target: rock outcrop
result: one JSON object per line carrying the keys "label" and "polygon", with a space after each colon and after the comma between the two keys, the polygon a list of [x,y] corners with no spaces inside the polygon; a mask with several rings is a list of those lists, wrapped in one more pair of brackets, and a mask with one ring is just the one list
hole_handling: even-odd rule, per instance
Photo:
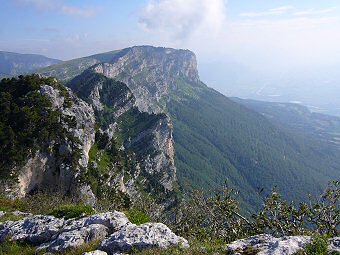
{"label": "rock outcrop", "polygon": [[114,193],[121,192],[128,197],[137,199],[142,192],[155,197],[160,200],[170,196],[176,181],[176,169],[174,163],[174,156],[172,132],[172,125],[169,118],[165,113],[157,114],[142,112],[137,108],[135,96],[126,84],[112,79],[89,69],[72,80],[70,85],[74,91],[65,87],[55,79],[38,76],[33,77],[38,84],[31,91],[40,95],[42,101],[50,101],[43,107],[36,102],[31,102],[39,110],[39,114],[45,115],[47,119],[57,115],[51,136],[49,130],[44,133],[46,137],[32,148],[27,148],[28,154],[19,164],[13,164],[12,170],[9,166],[8,173],[14,169],[18,176],[18,185],[12,183],[5,188],[12,197],[23,197],[28,194],[38,191],[56,192],[73,196],[94,207],[98,199],[106,199]]}
{"label": "rock outcrop", "polygon": [[56,218],[52,216],[31,216],[15,222],[9,221],[0,224],[0,241],[4,241],[8,239],[11,241],[24,241],[36,246],[38,250],[45,250],[52,253],[61,252],[73,249],[93,241],[98,240],[102,241],[98,248],[98,250],[88,254],[118,254],[122,252],[129,252],[134,247],[139,249],[157,247],[166,249],[171,246],[188,247],[188,242],[183,238],[176,236],[166,225],[159,223],[149,223],[138,226],[131,223],[123,213],[117,212],[108,212],[78,219],[70,219],[68,220]]}
{"label": "rock outcrop", "polygon": [[145,46],[135,47],[125,49],[121,52],[120,56],[109,62],[99,64],[94,67],[95,71],[109,77],[126,83],[136,97],[136,104],[141,111],[151,112],[155,113],[164,112],[165,108],[165,103],[169,95],[169,91],[175,88],[176,84],[179,79],[184,79],[192,83],[197,83],[199,80],[196,57],[191,51],[160,48]]}
{"label": "rock outcrop", "polygon": [[[18,187],[17,196],[24,196],[28,193],[34,190],[50,190],[53,186],[53,191],[57,191],[63,193],[79,193],[77,182],[77,177],[82,169],[86,169],[89,158],[89,151],[95,140],[95,114],[91,106],[73,94],[69,88],[65,94],[61,95],[61,91],[48,85],[42,85],[39,92],[47,97],[50,101],[52,105],[52,110],[61,113],[62,119],[61,119],[63,127],[74,137],[75,141],[70,141],[68,138],[58,142],[51,140],[47,146],[52,149],[46,150],[41,150],[33,157],[27,160],[26,164],[22,168],[18,177]],[[70,164],[70,154],[76,150],[79,150],[79,158],[74,166]],[[94,202],[89,201],[90,205]]]}
{"label": "rock outcrop", "polygon": [[[135,180],[142,178],[148,183],[158,183],[162,190],[166,192],[173,190],[173,186],[176,181],[176,170],[174,160],[173,138],[172,133],[173,129],[170,118],[166,114],[162,113],[155,114],[143,112],[138,108],[137,99],[129,87],[124,83],[114,80],[96,72],[95,69],[91,68],[69,82],[68,86],[81,98],[93,106],[97,119],[103,123],[100,127],[99,133],[107,136],[111,139],[118,136],[122,138],[122,149],[138,158],[138,165],[130,168],[136,168],[136,170],[128,169],[134,174],[130,174],[128,179],[124,178],[122,171],[118,171],[113,167],[109,169],[110,175],[110,180],[102,180],[107,183],[110,182],[112,186],[118,186],[122,192],[128,192],[131,196],[135,196],[136,192],[136,187]],[[161,189],[153,190],[159,192]],[[151,192],[150,188],[147,192]]]}
{"label": "rock outcrop", "polygon": [[183,238],[176,236],[168,227],[163,224],[159,223],[148,223],[138,226],[133,224],[127,225],[117,232],[112,235],[108,239],[103,241],[100,246],[100,249],[105,251],[111,255],[117,252],[131,252],[132,248],[143,249],[157,247],[165,249],[172,246],[176,246],[185,248],[189,247],[188,242]]}
{"label": "rock outcrop", "polygon": [[[249,253],[254,252],[250,254],[267,255],[293,255],[298,251],[304,249],[306,245],[312,242],[312,238],[308,236],[287,236],[279,238],[276,238],[270,235],[263,234],[261,235],[254,236],[244,239],[235,241],[227,246],[227,250],[228,254],[233,255],[241,255],[248,251]],[[329,251],[332,252],[340,252],[339,238],[335,238],[330,240]]]}

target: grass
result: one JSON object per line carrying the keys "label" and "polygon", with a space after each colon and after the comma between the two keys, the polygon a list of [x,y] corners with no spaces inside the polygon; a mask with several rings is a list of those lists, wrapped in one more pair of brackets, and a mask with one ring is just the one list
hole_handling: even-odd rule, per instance
{"label": "grass", "polygon": [[217,240],[217,241],[196,242],[194,242],[190,244],[190,248],[172,247],[167,249],[155,248],[142,250],[134,249],[132,250],[132,254],[139,255],[217,255],[221,254],[225,255],[226,253],[225,244]]}
{"label": "grass", "polygon": [[[36,247],[34,247],[26,243],[12,242],[7,241],[1,244],[0,245],[0,254],[3,255],[42,255],[47,253],[44,251],[36,251]],[[54,255],[81,255],[85,252],[94,251],[98,246],[100,242],[101,241],[95,241],[88,243],[81,246],[77,248],[67,251],[59,253],[54,253]]]}
{"label": "grass", "polygon": [[10,221],[18,221],[26,217],[23,216],[21,215],[15,215],[12,213],[11,212],[7,212],[4,216],[0,217],[0,224],[1,222]]}
{"label": "grass", "polygon": [[58,193],[44,194],[46,193],[38,193],[33,195],[28,195],[27,197],[19,199],[10,199],[0,195],[0,211],[11,212],[16,211],[20,211],[30,213],[37,215],[39,214],[44,215],[50,214],[60,216],[63,214],[67,217],[75,216],[77,217],[83,213],[87,214],[91,214],[94,212],[92,208],[81,203],[77,200],[75,200],[69,197],[66,197]]}
{"label": "grass", "polygon": [[0,196],[0,211],[10,212],[12,211],[21,210],[23,207],[23,202],[21,200],[17,199],[9,199],[3,196]]}
{"label": "grass", "polygon": [[78,218],[78,217],[91,215],[94,213],[94,209],[91,207],[87,205],[81,204],[70,204],[66,205],[63,205],[52,210],[47,214],[52,215],[58,218],[66,218],[64,219]]}

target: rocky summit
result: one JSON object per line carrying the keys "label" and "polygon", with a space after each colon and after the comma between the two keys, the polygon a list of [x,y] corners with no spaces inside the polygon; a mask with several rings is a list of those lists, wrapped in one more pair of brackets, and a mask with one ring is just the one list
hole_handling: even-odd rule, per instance
{"label": "rocky summit", "polygon": [[129,252],[134,248],[142,249],[155,247],[164,248],[175,246],[185,248],[189,247],[187,240],[176,235],[166,226],[160,223],[150,223],[139,225],[132,224],[123,213],[115,211],[94,215],[87,217],[66,220],[62,218],[61,219],[50,216],[31,216],[18,221],[8,221],[0,224],[0,240],[3,241],[7,239],[11,241],[27,242],[37,247],[37,250],[43,250],[54,253],[67,251],[81,246],[94,241],[101,241],[97,251],[88,254],[107,254],[111,255],[125,252]]}

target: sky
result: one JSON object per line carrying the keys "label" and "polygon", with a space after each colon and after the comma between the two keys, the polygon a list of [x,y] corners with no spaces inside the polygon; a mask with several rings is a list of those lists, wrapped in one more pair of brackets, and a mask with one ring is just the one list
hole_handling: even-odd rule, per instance
{"label": "sky", "polygon": [[289,67],[304,68],[310,66],[323,66],[340,64],[340,0],[185,0],[65,0],[0,0],[0,50],[24,53],[36,53],[59,59],[65,60],[136,45],[150,45],[189,49],[195,52],[198,58],[199,66],[203,73],[211,63],[221,63],[228,58],[255,69],[270,71],[280,70]]}

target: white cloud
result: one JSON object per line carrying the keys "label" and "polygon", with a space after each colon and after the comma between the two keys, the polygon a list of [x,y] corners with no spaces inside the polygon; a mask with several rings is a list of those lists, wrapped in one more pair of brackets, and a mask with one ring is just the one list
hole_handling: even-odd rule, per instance
{"label": "white cloud", "polygon": [[294,7],[292,6],[279,6],[281,7],[272,8],[262,12],[245,12],[240,14],[240,16],[245,17],[257,17],[272,16],[276,16],[285,14],[290,11],[294,9]]}
{"label": "white cloud", "polygon": [[30,6],[38,10],[39,11],[53,11],[57,13],[66,15],[84,17],[91,17],[96,15],[97,9],[88,7],[81,7],[70,5],[65,4],[63,0],[15,0],[19,5],[24,6]]}
{"label": "white cloud", "polygon": [[180,40],[184,40],[196,33],[217,33],[223,26],[226,16],[226,11],[225,0],[161,0],[157,1],[150,1],[142,11],[139,19],[139,23],[142,28],[149,32],[154,32],[168,35],[173,39]]}
{"label": "white cloud", "polygon": [[320,9],[314,9],[314,8],[301,11],[299,11],[292,14],[295,16],[300,16],[315,15],[326,14],[334,12],[337,8],[335,7],[330,7],[332,8]]}

